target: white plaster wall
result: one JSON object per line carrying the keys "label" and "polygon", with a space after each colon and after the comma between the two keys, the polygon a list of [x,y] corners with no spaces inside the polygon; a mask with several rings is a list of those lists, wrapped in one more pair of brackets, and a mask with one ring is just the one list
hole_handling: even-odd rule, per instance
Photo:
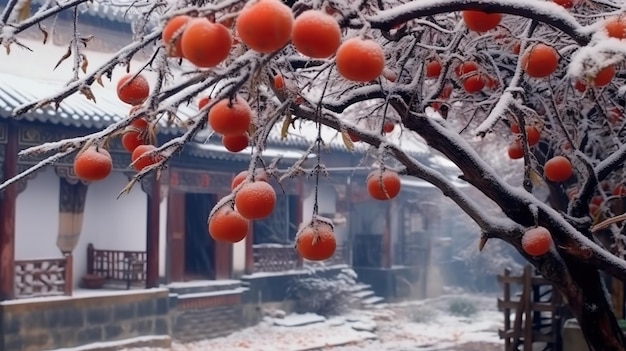
{"label": "white plaster wall", "polygon": [[[319,213],[334,213],[336,210],[336,193],[334,189],[331,185],[323,184],[318,187],[318,201]],[[304,222],[306,223],[311,220],[314,204],[315,196],[315,192],[314,187],[304,199],[302,209],[303,207],[303,212],[302,217]]]}
{"label": "white plaster wall", "polygon": [[167,251],[167,217],[168,197],[166,196],[161,199],[159,215],[159,274],[160,277],[166,277],[166,269],[167,261],[166,263]]}
{"label": "white plaster wall", "polygon": [[352,217],[351,224],[354,225],[353,231],[355,235],[364,234],[377,234],[382,235],[385,229],[386,221],[386,210],[384,201],[369,200],[369,201],[357,203],[353,204],[350,215]]}
{"label": "white plaster wall", "polygon": [[82,232],[79,242],[74,252],[74,281],[77,286],[82,276],[86,273],[87,259],[86,249],[88,244],[92,243],[96,249],[125,250],[145,250],[147,197],[138,183],[129,194],[116,198],[119,193],[128,182],[125,175],[118,173],[113,173],[104,181],[91,183],[87,192]]}
{"label": "white plaster wall", "polygon": [[18,195],[16,205],[16,217],[15,260],[58,258],[63,257],[56,245],[59,220],[58,216],[59,200],[59,179],[52,168],[47,168],[29,181],[25,190]]}
{"label": "white plaster wall", "polygon": [[245,269],[246,239],[241,241],[233,244],[232,257],[233,276],[236,278],[242,277],[240,276],[243,275]]}
{"label": "white plaster wall", "polygon": [[[335,215],[336,210],[337,195],[336,191],[332,185],[323,184],[319,186],[318,194],[319,214]],[[302,217],[304,222],[306,223],[311,220],[312,216],[315,197],[314,188],[305,198],[303,204],[303,212]],[[348,223],[340,225],[335,225],[334,231],[336,239],[339,244],[346,242],[348,239]]]}

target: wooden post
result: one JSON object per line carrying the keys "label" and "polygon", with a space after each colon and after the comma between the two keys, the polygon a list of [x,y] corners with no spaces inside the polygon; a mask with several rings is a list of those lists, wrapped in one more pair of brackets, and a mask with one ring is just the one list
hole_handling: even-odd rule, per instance
{"label": "wooden post", "polygon": [[160,181],[155,177],[157,176],[153,174],[149,180],[147,202],[147,217],[146,244],[146,288],[154,288],[159,286],[159,243],[160,237],[159,233],[160,229]]}
{"label": "wooden post", "polygon": [[[1,195],[0,204],[0,301],[13,299],[15,296],[15,223],[17,188],[17,184],[13,183],[7,187]],[[17,175],[18,132],[18,129],[12,123],[8,123],[6,132],[7,138],[7,142],[5,146],[4,159],[2,166],[4,181]]]}
{"label": "wooden post", "polygon": [[[214,280],[228,279],[232,279],[233,253],[233,245],[228,243],[223,242],[214,240],[213,243],[213,252],[211,253],[213,260],[215,269],[215,273]],[[229,195],[229,193],[218,193],[216,197],[216,203],[217,199],[221,199]],[[252,226],[252,221],[250,221],[250,226]],[[213,240],[212,238],[209,240]],[[207,215],[208,218],[208,212]]]}
{"label": "wooden post", "polygon": [[248,233],[245,239],[245,265],[244,274],[250,274],[254,273],[254,249],[253,245],[254,241],[254,234],[253,225],[251,221]]}
{"label": "wooden post", "polygon": [[87,247],[87,274],[94,274],[94,247],[92,243],[89,243]]}
{"label": "wooden post", "polygon": [[424,268],[422,278],[423,276],[422,293],[425,298],[428,294],[428,283],[430,276],[431,264],[432,242],[432,237],[440,237],[441,211],[437,204],[432,203],[428,203],[423,205],[425,217],[426,217],[426,242],[421,244],[425,246],[424,257],[424,262],[426,263]]}
{"label": "wooden post", "polygon": [[71,296],[73,291],[73,257],[71,253],[65,255],[64,279],[64,294],[67,296]]}
{"label": "wooden post", "polygon": [[391,229],[391,207],[389,203],[386,203],[386,209],[385,228],[383,229],[383,233],[381,245],[382,253],[381,257],[381,261],[382,268],[387,268],[387,269],[392,267],[392,252]]}
{"label": "wooden post", "polygon": [[524,299],[524,306],[523,310],[524,320],[524,338],[523,351],[532,351],[532,345],[533,341],[532,336],[533,331],[532,328],[532,314],[531,316],[532,308],[532,273],[531,266],[527,265],[524,269],[523,278],[523,290],[522,297],[520,297]]}
{"label": "wooden post", "polygon": [[[304,185],[301,177],[299,177],[297,183],[297,192],[298,196],[297,209],[297,221],[299,227],[302,224],[303,220],[304,196]],[[303,257],[296,253],[297,258],[296,263],[296,268],[303,268]]]}

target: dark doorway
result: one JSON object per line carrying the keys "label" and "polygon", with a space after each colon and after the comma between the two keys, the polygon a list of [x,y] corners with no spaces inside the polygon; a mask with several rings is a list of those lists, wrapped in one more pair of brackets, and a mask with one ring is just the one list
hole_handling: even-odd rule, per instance
{"label": "dark doorway", "polygon": [[207,228],[207,219],[209,214],[215,203],[215,195],[211,194],[193,193],[186,193],[185,198],[185,260],[184,264],[185,270],[185,280],[211,280],[215,279],[215,243],[208,233]]}

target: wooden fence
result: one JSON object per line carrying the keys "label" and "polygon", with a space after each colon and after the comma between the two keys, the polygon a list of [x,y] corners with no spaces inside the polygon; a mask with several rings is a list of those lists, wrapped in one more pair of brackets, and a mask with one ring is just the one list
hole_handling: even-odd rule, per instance
{"label": "wooden fence", "polygon": [[[504,329],[499,331],[500,338],[505,340],[505,351],[519,350],[522,345],[522,351],[543,350],[561,351],[561,311],[563,307],[561,294],[555,289],[551,283],[542,277],[535,274],[531,266],[525,266],[522,276],[512,276],[510,270],[506,269],[503,275],[498,276],[499,283],[503,284],[504,293],[502,299],[498,299],[498,308],[504,312]],[[514,313],[514,320],[511,321],[511,313]]]}

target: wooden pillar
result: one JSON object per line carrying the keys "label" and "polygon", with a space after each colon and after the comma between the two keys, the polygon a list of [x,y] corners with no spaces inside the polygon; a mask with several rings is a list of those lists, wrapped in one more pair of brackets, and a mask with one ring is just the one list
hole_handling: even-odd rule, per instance
{"label": "wooden pillar", "polygon": [[154,288],[159,286],[159,263],[160,217],[160,181],[157,179],[156,174],[152,174],[147,185],[147,211],[146,250],[147,257],[146,270],[146,288]]}
{"label": "wooden pillar", "polygon": [[[15,229],[16,201],[18,192],[17,183],[8,186],[1,195],[0,202],[0,301],[13,299],[15,296]],[[18,128],[8,122],[6,131],[7,137],[7,142],[5,146],[4,161],[2,165],[3,175],[3,179],[7,180],[17,175],[18,132]]]}
{"label": "wooden pillar", "polygon": [[169,282],[180,282],[184,281],[185,265],[185,193],[181,191],[177,191],[170,188],[167,207],[167,252],[168,260],[167,273]]}
{"label": "wooden pillar", "polygon": [[427,297],[428,295],[428,286],[429,276],[431,269],[431,267],[432,237],[440,237],[441,212],[437,204],[431,203],[424,203],[422,206],[426,221],[426,242],[422,244],[426,247],[426,251],[424,253],[424,261],[426,264],[423,273],[422,296]]}
{"label": "wooden pillar", "polygon": [[392,264],[392,251],[391,228],[391,206],[389,202],[384,205],[386,205],[385,228],[384,226],[381,247],[382,250],[381,261],[382,268],[391,268]]}
{"label": "wooden pillar", "polygon": [[[304,196],[304,186],[302,177],[298,177],[297,186],[298,201],[297,204],[297,215],[298,231],[303,221]],[[298,253],[297,255],[296,268],[300,268],[303,267],[303,258]]]}
{"label": "wooden pillar", "polygon": [[352,211],[353,196],[352,187],[353,187],[352,180],[352,175],[348,175],[346,178],[346,211],[345,211],[347,218],[346,217],[347,223],[347,238],[345,243],[344,241],[344,253],[346,256],[344,257],[345,263],[352,267],[353,263],[353,252],[354,240],[353,219],[351,215]]}
{"label": "wooden pillar", "polygon": [[[214,241],[214,252],[213,252],[215,272],[215,280],[224,279],[232,279],[233,253],[233,245],[229,243],[220,241]],[[223,192],[218,194],[216,200],[222,199],[230,194],[230,192],[228,193]],[[252,226],[252,221],[250,221],[250,226]],[[209,239],[213,240],[212,238]],[[207,215],[208,218],[208,212]]]}

